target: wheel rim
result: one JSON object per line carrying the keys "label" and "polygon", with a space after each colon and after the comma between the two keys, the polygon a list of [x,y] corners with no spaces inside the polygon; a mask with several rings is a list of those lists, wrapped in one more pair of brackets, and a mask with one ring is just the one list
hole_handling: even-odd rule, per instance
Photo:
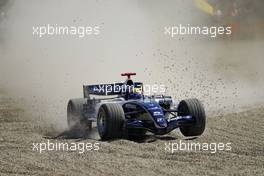
{"label": "wheel rim", "polygon": [[106,125],[106,114],[104,110],[105,109],[101,109],[98,114],[97,125],[99,127],[97,127],[100,134],[103,135],[105,131]]}

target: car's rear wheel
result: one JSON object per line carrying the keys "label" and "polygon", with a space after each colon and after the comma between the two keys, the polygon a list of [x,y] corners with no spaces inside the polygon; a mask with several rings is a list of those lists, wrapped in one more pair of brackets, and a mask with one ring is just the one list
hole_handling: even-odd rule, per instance
{"label": "car's rear wheel", "polygon": [[91,122],[86,120],[83,115],[83,106],[86,102],[86,99],[82,98],[77,98],[79,99],[73,99],[69,100],[67,108],[67,116],[68,128],[71,129],[76,128],[74,129],[86,127],[91,128]]}
{"label": "car's rear wheel", "polygon": [[111,139],[122,137],[123,131],[123,126],[125,117],[123,109],[121,105],[116,103],[110,103],[106,104],[103,104],[99,109],[97,117],[97,126],[99,134],[102,140],[106,140]]}
{"label": "car's rear wheel", "polygon": [[187,116],[189,115],[193,117],[194,118],[194,122],[192,124],[185,126],[180,127],[180,129],[181,133],[185,136],[197,136],[201,135],[204,131],[205,130],[206,118],[205,112],[202,103],[197,99],[187,99],[181,101],[178,106],[178,115],[181,116]]}

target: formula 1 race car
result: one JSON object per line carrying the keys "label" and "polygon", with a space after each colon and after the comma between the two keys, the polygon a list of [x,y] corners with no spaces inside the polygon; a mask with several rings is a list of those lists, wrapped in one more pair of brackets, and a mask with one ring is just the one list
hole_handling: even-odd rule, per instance
{"label": "formula 1 race car", "polygon": [[166,134],[179,127],[181,132],[184,136],[199,136],[205,131],[206,116],[203,106],[198,99],[188,99],[180,101],[179,104],[175,105],[171,96],[159,95],[154,95],[150,96],[144,95],[143,83],[139,82],[133,82],[131,78],[132,75],[137,75],[134,73],[123,73],[122,76],[127,76],[127,80],[123,83],[88,85],[84,85],[83,88],[84,98],[73,99],[69,100],[67,108],[67,119],[69,129],[74,128],[82,128],[91,129],[93,121],[97,123],[98,132],[102,140],[126,137],[141,137],[145,135],[147,131],[157,135],[162,135]]}

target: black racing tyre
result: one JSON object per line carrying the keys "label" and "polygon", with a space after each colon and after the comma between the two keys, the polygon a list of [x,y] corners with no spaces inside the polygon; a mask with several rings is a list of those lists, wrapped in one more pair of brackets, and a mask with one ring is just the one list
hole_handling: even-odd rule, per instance
{"label": "black racing tyre", "polygon": [[106,104],[103,104],[99,109],[97,117],[97,126],[99,134],[102,140],[106,140],[111,139],[122,137],[123,131],[123,126],[125,117],[123,109],[121,105],[116,103],[110,103]]}
{"label": "black racing tyre", "polygon": [[82,124],[89,126],[91,125],[91,122],[88,124],[84,118],[83,113],[83,106],[86,102],[86,99],[82,98],[77,98],[79,99],[73,99],[69,100],[67,108],[67,117],[68,127],[69,129],[76,128],[80,128]]}
{"label": "black racing tyre", "polygon": [[186,126],[179,127],[181,132],[184,136],[197,136],[201,135],[204,131],[205,130],[206,118],[205,111],[203,106],[201,102],[197,99],[187,99],[181,101],[178,106],[178,115],[181,116],[185,116],[190,115],[194,117],[195,121],[193,124]]}

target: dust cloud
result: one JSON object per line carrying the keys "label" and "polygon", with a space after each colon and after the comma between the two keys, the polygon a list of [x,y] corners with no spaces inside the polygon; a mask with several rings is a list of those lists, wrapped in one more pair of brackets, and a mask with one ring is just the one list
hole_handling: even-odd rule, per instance
{"label": "dust cloud", "polygon": [[[0,87],[5,90],[21,104],[36,121],[41,120],[53,125],[59,129],[64,129],[66,125],[66,106],[68,99],[82,96],[82,84],[107,83],[122,80],[119,73],[129,71],[138,72],[136,79],[149,84],[165,84],[167,88],[167,93],[172,95],[177,99],[196,97],[202,100],[208,111],[223,111],[227,109],[236,110],[240,107],[250,105],[261,102],[263,98],[263,74],[261,53],[263,49],[263,40],[256,37],[244,40],[236,39],[213,39],[181,36],[173,39],[164,36],[163,30],[166,25],[189,24],[210,25],[206,16],[194,8],[193,1],[167,1],[139,0],[133,1],[125,0],[105,1],[101,0],[85,1],[78,0],[73,1],[47,0],[48,1],[32,0],[22,1],[14,0],[1,4],[0,40]],[[73,36],[49,36],[41,38],[32,35],[32,27],[50,24],[73,26],[100,26],[100,35],[77,38]]]}

